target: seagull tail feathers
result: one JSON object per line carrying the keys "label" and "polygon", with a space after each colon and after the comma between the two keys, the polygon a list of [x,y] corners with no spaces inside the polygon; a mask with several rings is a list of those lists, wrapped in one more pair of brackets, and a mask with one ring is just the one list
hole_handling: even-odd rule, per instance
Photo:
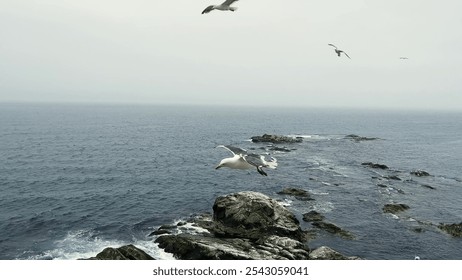
{"label": "seagull tail feathers", "polygon": [[233,12],[237,10],[239,8],[235,7],[231,7],[229,8],[231,12],[232,10]]}
{"label": "seagull tail feathers", "polygon": [[276,169],[277,165],[278,165],[277,161],[278,160],[272,157],[271,158],[270,160],[265,162],[267,166],[265,166],[272,169]]}

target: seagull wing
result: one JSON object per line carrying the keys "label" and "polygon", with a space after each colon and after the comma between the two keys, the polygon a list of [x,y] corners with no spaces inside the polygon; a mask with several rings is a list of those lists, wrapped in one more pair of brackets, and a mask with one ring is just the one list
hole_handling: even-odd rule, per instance
{"label": "seagull wing", "polygon": [[347,57],[351,59],[347,53],[343,51],[343,52]]}
{"label": "seagull wing", "polygon": [[327,44],[330,46],[334,47],[336,49],[338,48],[336,46],[332,44]]}
{"label": "seagull wing", "polygon": [[203,10],[202,14],[208,13],[214,9],[214,7],[215,6],[211,5],[209,6]]}
{"label": "seagull wing", "polygon": [[267,174],[262,168],[267,166],[263,160],[263,156],[255,154],[249,154],[244,157],[244,159],[245,161],[250,164],[256,167],[259,174],[264,175],[262,176],[267,176]]}
{"label": "seagull wing", "polygon": [[229,6],[233,4],[235,2],[239,0],[227,0],[220,5],[225,6]]}
{"label": "seagull wing", "polygon": [[264,167],[267,165],[263,162],[262,157],[262,156],[255,154],[249,154],[244,157],[244,158],[248,163],[256,167]]}
{"label": "seagull wing", "polygon": [[218,147],[223,148],[229,151],[235,155],[240,155],[242,156],[247,154],[247,151],[243,149],[236,147],[228,145],[220,145],[216,147]]}

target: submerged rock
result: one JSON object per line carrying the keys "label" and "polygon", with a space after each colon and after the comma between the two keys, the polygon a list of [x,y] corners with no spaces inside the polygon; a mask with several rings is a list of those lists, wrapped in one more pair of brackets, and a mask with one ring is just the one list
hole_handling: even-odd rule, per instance
{"label": "submerged rock", "polygon": [[404,204],[387,204],[382,208],[384,213],[390,213],[395,214],[399,212],[404,211],[410,208],[408,205]]}
{"label": "submerged rock", "polygon": [[276,135],[265,134],[261,136],[252,136],[251,138],[252,142],[256,143],[265,142],[277,144],[284,143],[298,143],[303,141],[302,138],[298,137],[290,137],[288,136]]}
{"label": "submerged rock", "polygon": [[336,225],[328,222],[320,221],[316,221],[312,223],[312,225],[318,228],[326,231],[332,234],[337,235],[343,238],[348,239],[354,239],[354,235],[347,231],[342,229]]}
{"label": "submerged rock", "polygon": [[285,187],[282,191],[278,192],[278,194],[283,195],[287,195],[294,196],[296,199],[301,200],[314,200],[307,191],[301,189],[290,187],[286,188]]}

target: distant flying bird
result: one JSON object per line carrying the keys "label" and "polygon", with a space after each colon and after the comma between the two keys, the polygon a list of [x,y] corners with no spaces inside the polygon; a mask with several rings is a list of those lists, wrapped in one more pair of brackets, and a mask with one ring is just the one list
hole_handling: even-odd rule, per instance
{"label": "distant flying bird", "polygon": [[227,167],[233,169],[249,169],[256,168],[259,173],[264,176],[267,176],[267,173],[261,168],[266,167],[273,169],[277,168],[277,159],[272,158],[268,161],[266,161],[264,156],[247,152],[246,150],[236,147],[228,145],[220,145],[216,147],[224,148],[232,153],[233,157],[228,158],[224,158],[215,168],[216,169],[223,167]]}
{"label": "distant flying bird", "polygon": [[202,13],[203,14],[208,13],[215,9],[218,10],[225,11],[230,10],[228,11],[233,11],[237,10],[237,7],[231,7],[230,5],[239,0],[227,0],[221,4],[217,5],[211,5],[206,8]]}
{"label": "distant flying bird", "polygon": [[405,60],[410,59],[407,57],[401,57],[398,59]]}
{"label": "distant flying bird", "polygon": [[341,53],[344,53],[347,57],[351,59],[348,55],[347,53],[342,50],[338,49],[335,45],[331,44],[327,44],[330,46],[334,47],[336,49],[334,50],[339,57],[341,56]]}

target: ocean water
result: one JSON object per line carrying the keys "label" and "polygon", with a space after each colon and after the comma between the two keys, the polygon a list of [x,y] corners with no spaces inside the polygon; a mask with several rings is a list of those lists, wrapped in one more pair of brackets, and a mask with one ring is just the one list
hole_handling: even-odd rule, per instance
{"label": "ocean water", "polygon": [[[328,246],[344,254],[370,259],[413,259],[417,254],[422,259],[462,259],[462,239],[453,237],[439,230],[436,225],[462,222],[462,113],[311,109],[113,105],[14,104],[0,104],[0,259],[74,259],[92,257],[106,247],[134,244],[158,259],[173,259],[171,255],[157,248],[149,234],[161,225],[174,223],[199,213],[211,212],[215,197],[238,191],[258,191],[283,202],[297,215],[304,230],[315,230],[310,223],[302,221],[302,214],[314,210],[323,214],[326,220],[353,234],[356,238],[349,240],[318,230],[316,238],[308,242],[309,247]],[[254,170],[213,169],[221,159],[230,155],[228,151],[215,147],[221,144],[230,144],[263,153],[268,152],[279,161],[278,169],[267,171],[268,177],[261,176]],[[303,143],[277,145],[288,148],[290,152],[272,151],[267,144],[249,142],[250,137],[265,134],[303,136]],[[285,186],[306,189],[314,200],[304,201],[278,194]],[[411,208],[396,215],[382,212],[382,207],[388,203],[404,203]],[[344,137],[350,133],[379,140],[355,142]],[[389,170],[374,169],[364,166],[363,161],[388,165]],[[425,170],[432,176],[420,177],[411,175],[412,170]]]}

